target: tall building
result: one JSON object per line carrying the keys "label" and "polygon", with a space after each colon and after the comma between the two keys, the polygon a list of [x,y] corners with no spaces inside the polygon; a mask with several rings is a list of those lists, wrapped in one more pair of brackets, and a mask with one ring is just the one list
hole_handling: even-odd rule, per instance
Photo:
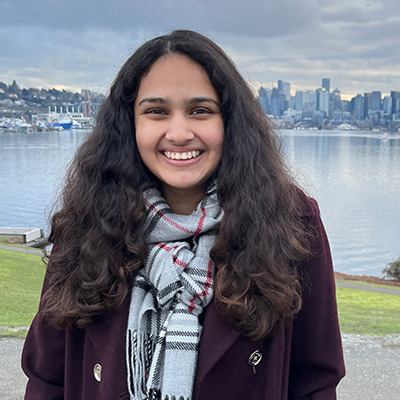
{"label": "tall building", "polygon": [[385,114],[390,114],[391,112],[392,102],[392,98],[390,96],[386,96],[383,98],[382,105],[382,109]]}
{"label": "tall building", "polygon": [[319,89],[317,91],[317,109],[318,111],[322,111],[326,113],[325,115],[328,116],[329,114],[329,92],[325,90]]}
{"label": "tall building", "polygon": [[303,111],[303,91],[296,91],[295,98],[295,105],[294,107],[296,111]]}
{"label": "tall building", "polygon": [[369,115],[369,111],[371,108],[371,98],[372,94],[370,93],[364,93],[364,118]]}
{"label": "tall building", "polygon": [[371,95],[371,103],[370,107],[371,111],[380,111],[381,109],[381,92],[379,91],[373,91]]}
{"label": "tall building", "polygon": [[357,96],[352,99],[354,109],[353,113],[356,120],[360,120],[364,119],[365,114],[364,113],[364,99],[362,95],[360,94],[357,95]]}
{"label": "tall building", "polygon": [[322,88],[326,90],[329,94],[330,90],[330,79],[328,78],[323,78],[322,81]]}
{"label": "tall building", "polygon": [[330,100],[332,101],[334,110],[342,110],[343,112],[343,107],[341,97],[341,93],[339,89],[337,88],[336,88],[332,91]]}
{"label": "tall building", "polygon": [[283,113],[283,103],[284,99],[283,98],[283,94],[279,92],[279,89],[275,88],[272,89],[271,100],[270,113],[275,116],[282,115]]}
{"label": "tall building", "polygon": [[303,97],[303,111],[310,112],[315,112],[317,109],[317,97],[316,92],[311,90],[308,90],[304,92]]}
{"label": "tall building", "polygon": [[285,96],[285,98],[288,102],[290,98],[290,92],[291,86],[289,82],[283,82],[282,85],[282,92]]}
{"label": "tall building", "polygon": [[259,92],[259,100],[262,108],[265,113],[268,114],[270,113],[270,105],[271,93],[269,89],[266,89],[262,87],[260,87]]}
{"label": "tall building", "polygon": [[278,80],[277,83],[278,87],[278,91],[281,95],[283,92],[283,82],[282,80]]}
{"label": "tall building", "polygon": [[392,100],[391,105],[391,113],[394,114],[399,113],[400,111],[400,91],[391,91],[390,95]]}

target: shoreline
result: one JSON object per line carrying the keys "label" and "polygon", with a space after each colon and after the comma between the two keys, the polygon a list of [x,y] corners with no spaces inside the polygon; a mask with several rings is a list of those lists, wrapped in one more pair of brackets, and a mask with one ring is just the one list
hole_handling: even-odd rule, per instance
{"label": "shoreline", "polygon": [[[364,283],[373,284],[383,285],[387,286],[400,287],[400,280],[392,280],[380,278],[375,276],[365,275],[355,275],[347,274],[342,272],[334,271],[335,280],[355,281]],[[29,246],[30,245],[22,244],[16,246],[14,243],[8,243],[5,241],[0,241],[0,249],[38,255],[43,255],[42,249]]]}
{"label": "shoreline", "polygon": [[352,275],[340,272],[335,271],[334,273],[336,281],[337,280],[343,280],[354,281],[371,284],[375,284],[389,286],[400,287],[400,280],[389,280],[373,276],[365,275]]}

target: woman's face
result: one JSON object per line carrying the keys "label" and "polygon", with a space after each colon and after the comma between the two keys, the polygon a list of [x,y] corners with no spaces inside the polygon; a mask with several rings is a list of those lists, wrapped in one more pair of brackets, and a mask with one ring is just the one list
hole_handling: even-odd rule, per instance
{"label": "woman's face", "polygon": [[216,169],[221,158],[221,152],[224,135],[223,125],[218,96],[205,71],[201,66],[187,57],[173,53],[162,57],[155,63],[141,81],[138,93],[134,106],[136,141],[140,155],[145,165],[161,182],[166,199],[170,191],[183,196],[197,196],[200,200],[204,194],[204,184]]}

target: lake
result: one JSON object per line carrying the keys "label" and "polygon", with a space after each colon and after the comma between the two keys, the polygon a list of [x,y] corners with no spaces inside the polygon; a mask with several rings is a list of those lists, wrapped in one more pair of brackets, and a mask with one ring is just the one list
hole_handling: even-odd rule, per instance
{"label": "lake", "polygon": [[[307,193],[318,200],[322,216],[331,244],[335,270],[351,274],[365,274],[379,276],[385,265],[398,257],[400,253],[400,135],[377,132],[290,131],[281,131],[281,135],[285,157],[297,180]],[[48,232],[47,218],[67,167],[79,143],[88,132],[78,131],[47,132],[26,134],[20,133],[0,133],[0,140],[0,227],[39,227]]]}

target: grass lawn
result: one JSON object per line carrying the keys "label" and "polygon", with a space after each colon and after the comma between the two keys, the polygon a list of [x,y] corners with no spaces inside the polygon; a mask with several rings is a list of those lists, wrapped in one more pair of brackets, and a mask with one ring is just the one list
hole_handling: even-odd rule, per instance
{"label": "grass lawn", "polygon": [[356,333],[368,335],[384,335],[396,333],[400,333],[400,296],[377,293],[360,290],[350,289],[342,287],[336,287],[341,331],[348,333]]}
{"label": "grass lawn", "polygon": [[[38,256],[0,249],[0,326],[5,327],[14,327],[29,326],[33,317],[37,310],[42,284],[46,267],[42,260],[41,254]],[[4,330],[0,329],[0,336]]]}
{"label": "grass lawn", "polygon": [[[12,244],[8,242],[9,237],[5,236],[0,236],[0,244],[7,246],[9,246],[21,248],[27,248],[27,246],[22,244]],[[38,254],[43,254],[43,250],[39,248],[29,247],[28,248],[30,249],[38,252]]]}
{"label": "grass lawn", "polygon": [[[27,330],[18,327],[28,327],[37,310],[43,279],[46,267],[39,254],[38,256],[0,249],[0,336],[25,337]],[[336,287],[340,324],[342,332],[372,335],[383,335],[395,333],[400,333],[400,296],[376,293],[341,287]]]}

